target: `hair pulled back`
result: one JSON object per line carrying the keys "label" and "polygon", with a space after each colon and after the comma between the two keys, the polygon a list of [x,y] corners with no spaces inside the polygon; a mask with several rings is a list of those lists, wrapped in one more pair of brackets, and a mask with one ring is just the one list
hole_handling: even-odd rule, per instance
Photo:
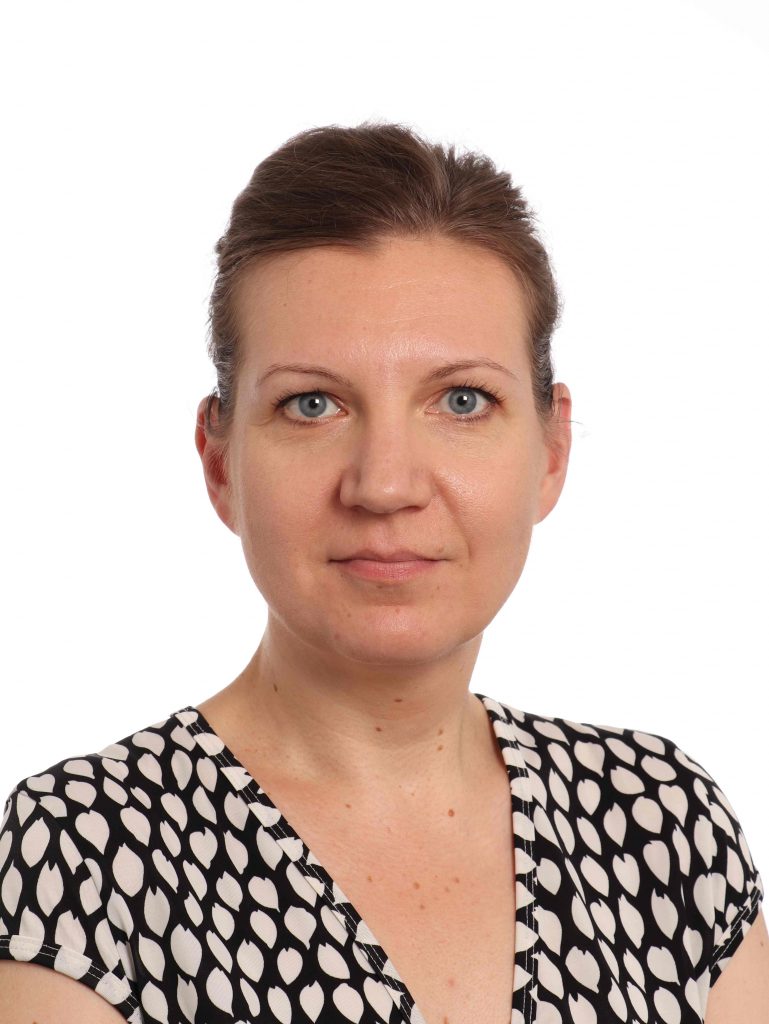
{"label": "hair pulled back", "polygon": [[216,368],[217,384],[206,405],[206,428],[212,432],[211,403],[218,398],[217,430],[227,432],[232,416],[241,356],[233,300],[234,289],[243,271],[261,258],[327,245],[368,249],[386,237],[417,237],[436,234],[483,248],[498,255],[514,271],[528,301],[528,347],[536,408],[545,421],[552,413],[553,370],[550,341],[559,316],[559,296],[548,256],[535,231],[534,218],[518,187],[484,155],[431,143],[403,124],[366,121],[355,127],[333,125],[311,128],[292,137],[259,164],[233,205],[228,226],[216,246],[217,272],[210,299],[208,353]]}

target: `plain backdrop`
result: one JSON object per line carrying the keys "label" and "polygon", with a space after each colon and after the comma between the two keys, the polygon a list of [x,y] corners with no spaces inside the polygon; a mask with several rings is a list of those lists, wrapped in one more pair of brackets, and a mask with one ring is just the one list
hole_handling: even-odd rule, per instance
{"label": "plain backdrop", "polygon": [[126,5],[70,1],[5,4],[0,31],[4,155],[0,164],[2,320],[2,601],[0,790],[66,757],[88,753],[216,692],[238,674],[259,643],[266,615],[235,536],[221,524],[208,501],[193,439],[196,404],[216,381],[205,351],[206,307],[214,269],[213,246],[254,166],[292,134],[312,126],[380,119],[404,122],[433,139],[485,151],[520,184],[537,214],[564,296],[564,315],[554,343],[557,377],[572,387],[575,420],[572,464],[561,503],[536,531],[525,575],[487,632],[470,688],[531,712],[648,731],[670,737],[714,776],[738,814],[757,865],[769,875],[769,815],[765,814],[769,524],[766,285],[769,268],[768,18],[765,3],[681,0],[473,3],[246,3],[136,2]]}

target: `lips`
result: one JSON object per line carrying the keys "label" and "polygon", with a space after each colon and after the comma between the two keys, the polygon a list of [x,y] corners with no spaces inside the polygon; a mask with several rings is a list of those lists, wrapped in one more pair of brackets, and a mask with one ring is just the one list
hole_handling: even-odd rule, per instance
{"label": "lips", "polygon": [[[438,571],[443,559],[428,559],[421,557],[413,557],[415,552],[398,552],[399,560],[389,561],[381,558],[355,557],[342,560],[335,560],[330,564],[337,564],[340,571],[346,576],[381,584],[401,584]],[[412,557],[404,560],[400,558],[401,554],[408,554]]]}
{"label": "lips", "polygon": [[387,562],[432,561],[437,560],[418,552],[408,549],[400,549],[389,551],[382,551],[365,548],[349,554],[341,558],[331,559],[333,561],[368,560],[370,561]]}

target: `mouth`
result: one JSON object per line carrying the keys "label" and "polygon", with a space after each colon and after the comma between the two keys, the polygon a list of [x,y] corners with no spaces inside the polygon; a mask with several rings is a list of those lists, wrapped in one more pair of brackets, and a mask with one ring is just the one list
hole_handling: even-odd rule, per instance
{"label": "mouth", "polygon": [[342,558],[332,559],[332,561],[368,560],[392,563],[426,560],[434,560],[424,553],[409,549],[384,549],[364,548],[350,553]]}
{"label": "mouth", "polygon": [[359,578],[376,581],[402,582],[418,577],[435,570],[444,561],[416,557],[402,560],[388,560],[358,557],[354,557],[349,559],[332,561],[346,574],[350,574]]}

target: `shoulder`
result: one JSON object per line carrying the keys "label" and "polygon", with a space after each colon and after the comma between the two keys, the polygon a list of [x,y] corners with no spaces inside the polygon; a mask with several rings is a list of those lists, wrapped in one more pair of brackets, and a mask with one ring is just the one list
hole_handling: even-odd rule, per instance
{"label": "shoulder", "polygon": [[[640,823],[654,832],[653,823],[662,814],[684,826],[687,821],[696,821],[705,816],[736,840],[739,825],[733,808],[713,777],[701,763],[689,755],[673,740],[665,736],[630,727],[592,724],[522,711],[500,703],[524,759],[546,781],[559,776],[570,782],[595,781],[607,798],[613,797],[624,805],[637,808],[634,815],[646,819]],[[649,800],[661,809],[657,812],[644,805],[643,800]]]}
{"label": "shoulder", "polygon": [[[592,724],[520,711],[507,705],[500,705],[509,719],[512,732],[542,801],[571,807],[572,793],[581,809],[592,814],[599,807],[619,806],[648,835],[670,830],[685,837],[702,863],[710,866],[717,852],[714,845],[719,836],[729,840],[721,844],[736,876],[735,858],[743,858],[752,871],[752,861],[734,808],[710,772],[669,737],[630,727]],[[681,861],[688,864],[682,848]]]}
{"label": "shoulder", "polygon": [[96,907],[108,881],[115,886],[113,916],[124,910],[123,901],[142,897],[148,872],[159,873],[173,885],[177,879],[173,861],[180,848],[179,834],[197,821],[210,823],[217,818],[207,791],[215,785],[216,768],[188,725],[194,715],[184,710],[131,733],[93,753],[72,755],[18,782],[6,799],[0,830],[0,923],[9,932],[11,921],[26,911],[40,918],[42,909],[58,907],[65,887],[79,888],[79,898]]}
{"label": "shoulder", "polygon": [[[139,987],[151,1002],[162,998],[154,982],[162,975],[165,954],[160,943],[170,922],[203,915],[196,898],[203,899],[207,885],[204,873],[193,860],[180,856],[185,839],[204,868],[211,862],[218,814],[212,796],[218,776],[216,737],[202,729],[195,709],[187,708],[111,743],[94,753],[76,754],[18,782],[6,800],[0,831],[0,959],[33,962],[79,980],[112,1003],[128,1020],[138,1020]],[[154,980],[136,976],[136,941]],[[239,807],[232,817],[242,824],[246,814]]]}
{"label": "shoulder", "polygon": [[520,711],[507,705],[499,705],[509,724],[510,735],[525,763],[533,801],[545,810],[566,850],[595,875],[608,878],[609,890],[633,900],[643,913],[669,915],[666,927],[672,926],[673,912],[685,928],[681,939],[696,951],[701,939],[713,983],[758,915],[764,889],[735,809],[710,772],[669,737],[638,729],[585,723]]}
{"label": "shoulder", "polygon": [[74,754],[18,782],[6,799],[4,825],[13,809],[18,825],[24,826],[34,811],[40,834],[44,833],[46,824],[75,830],[92,845],[103,852],[110,826],[117,820],[141,835],[142,827],[136,812],[150,811],[164,793],[178,793],[186,789],[194,770],[196,744],[193,735],[185,725],[183,713],[176,713],[163,720],[135,731],[93,753]]}

